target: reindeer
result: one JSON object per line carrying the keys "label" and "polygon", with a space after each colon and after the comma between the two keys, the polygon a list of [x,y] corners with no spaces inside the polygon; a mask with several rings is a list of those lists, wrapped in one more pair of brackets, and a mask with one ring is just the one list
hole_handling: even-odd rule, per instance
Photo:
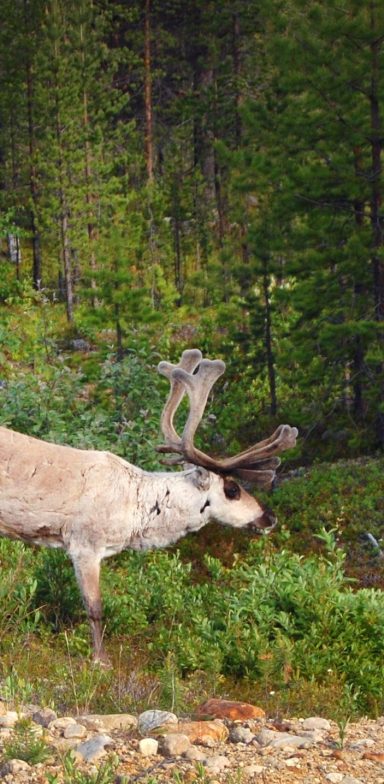
{"label": "reindeer", "polygon": [[[101,561],[126,549],[141,550],[166,547],[192,531],[197,531],[212,520],[234,527],[259,531],[270,531],[276,523],[274,515],[235,481],[234,476],[263,487],[270,486],[280,461],[277,454],[295,445],[298,429],[283,424],[268,438],[232,457],[217,460],[194,447],[194,436],[203,415],[211,387],[226,369],[223,361],[203,359],[199,349],[185,350],[177,366],[161,361],[157,370],[170,380],[171,389],[161,417],[161,426],[165,443],[157,448],[159,452],[172,454],[164,461],[170,464],[185,463],[184,471],[148,472],[109,452],[79,449],[50,443],[0,427],[0,535],[28,543],[64,549],[72,561],[91,627],[94,662],[107,663],[102,637],[102,607],[99,583]],[[174,416],[186,392],[191,406],[181,437],[174,428]]]}

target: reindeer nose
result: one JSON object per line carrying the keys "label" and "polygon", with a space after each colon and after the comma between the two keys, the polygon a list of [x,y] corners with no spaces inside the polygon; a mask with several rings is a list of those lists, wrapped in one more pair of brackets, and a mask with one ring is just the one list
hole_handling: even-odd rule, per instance
{"label": "reindeer nose", "polygon": [[275,527],[277,523],[277,519],[274,513],[269,509],[265,508],[262,516],[248,526],[252,530],[271,530]]}

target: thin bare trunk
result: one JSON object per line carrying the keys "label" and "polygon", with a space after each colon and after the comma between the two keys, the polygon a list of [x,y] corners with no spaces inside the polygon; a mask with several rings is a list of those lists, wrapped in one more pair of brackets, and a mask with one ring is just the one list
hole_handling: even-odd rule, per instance
{"label": "thin bare trunk", "polygon": [[[87,208],[87,230],[89,245],[90,261],[90,265],[92,273],[96,270],[96,256],[95,249],[98,238],[98,230],[95,219],[95,199],[91,189],[92,175],[92,156],[91,149],[88,138],[89,125],[88,96],[87,90],[84,85],[83,94],[83,125],[85,137],[84,146],[84,162],[85,188],[85,196]],[[80,39],[84,47],[84,28],[81,24],[80,33]],[[95,279],[92,276],[91,283],[91,287],[94,291],[96,287]],[[97,304],[95,295],[90,299],[94,308]],[[84,48],[83,50],[83,66],[85,65]]]}
{"label": "thin bare trunk", "polygon": [[272,344],[272,321],[271,314],[270,291],[270,277],[268,271],[268,264],[265,259],[263,267],[263,285],[265,312],[265,344],[270,394],[270,413],[275,416],[277,412],[277,402],[276,381],[275,362]]}
{"label": "thin bare trunk", "polygon": [[[73,285],[73,280],[71,258],[71,251],[69,237],[68,212],[68,207],[65,189],[64,164],[64,155],[62,135],[59,90],[58,80],[56,81],[55,88],[56,131],[56,139],[58,151],[58,177],[59,181],[60,225],[61,253],[65,285],[66,313],[69,324],[73,322],[73,308],[74,304]],[[56,50],[55,54],[57,63],[59,54]]]}
{"label": "thin bare trunk", "polygon": [[40,233],[37,226],[38,200],[37,169],[36,164],[36,141],[33,111],[34,96],[33,91],[33,76],[31,63],[28,59],[26,67],[27,114],[28,132],[29,162],[29,188],[32,206],[31,211],[31,225],[33,265],[32,274],[33,287],[37,290],[41,289],[42,273],[42,262]]}
{"label": "thin bare trunk", "polygon": [[[9,235],[8,240],[8,247],[10,260],[15,264],[16,274],[16,278],[20,280],[21,250],[20,238],[15,235]],[[13,112],[13,104],[10,118],[11,154],[12,180],[12,185],[14,193],[17,194],[17,175],[16,152],[15,127]]]}
{"label": "thin bare trunk", "polygon": [[[353,404],[354,415],[358,420],[362,420],[364,411],[363,386],[364,358],[364,349],[361,335],[357,334],[354,341],[353,358],[353,378],[352,382],[354,395]],[[364,201],[357,199],[354,202],[355,223],[357,228],[362,228],[364,223]],[[361,315],[361,307],[360,303],[364,292],[364,287],[358,280],[354,286],[354,293],[356,316],[357,321]],[[354,165],[356,177],[360,179],[362,171],[362,156],[361,149],[357,147],[354,150]]]}
{"label": "thin bare trunk", "polygon": [[233,70],[235,91],[234,98],[234,112],[235,140],[236,148],[238,148],[241,142],[242,132],[242,128],[240,112],[241,97],[239,85],[240,83],[240,49],[239,45],[240,33],[239,15],[235,12],[232,18],[232,54]]}
{"label": "thin bare trunk", "polygon": [[383,44],[376,28],[376,2],[371,2],[371,30],[373,38],[371,45],[371,85],[370,102],[371,124],[371,161],[372,165],[371,188],[371,213],[373,257],[372,258],[374,285],[375,316],[377,321],[384,321],[384,265],[381,255],[383,244],[383,229],[381,223],[380,209],[382,200],[381,188],[382,166],[381,160],[382,142],[382,135],[379,96],[380,52]]}
{"label": "thin bare trunk", "polygon": [[153,143],[153,118],[152,95],[151,49],[151,0],[145,0],[145,7],[144,34],[144,84],[145,110],[145,146],[147,175],[149,183],[153,182],[154,174]]}
{"label": "thin bare trunk", "polygon": [[[376,13],[377,9],[376,0],[371,0],[370,8],[371,16],[371,81],[370,104],[371,126],[371,161],[372,165],[371,184],[371,214],[372,236],[372,259],[375,317],[378,322],[384,322],[384,265],[382,254],[384,242],[381,211],[382,195],[382,165],[381,161],[382,143],[382,123],[380,113],[379,93],[380,58],[383,41],[381,32],[378,28]],[[377,384],[381,391],[379,401],[382,407],[384,400],[383,388],[384,384],[384,363],[380,363],[377,369]],[[380,445],[384,448],[384,410],[379,410],[377,421],[377,431]],[[378,338],[383,344],[383,337]]]}

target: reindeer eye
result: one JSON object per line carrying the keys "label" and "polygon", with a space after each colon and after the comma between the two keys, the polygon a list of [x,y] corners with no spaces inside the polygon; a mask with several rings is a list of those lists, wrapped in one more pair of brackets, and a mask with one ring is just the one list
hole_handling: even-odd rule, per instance
{"label": "reindeer eye", "polygon": [[224,492],[227,499],[233,500],[238,499],[240,496],[240,487],[234,482],[230,482],[226,481],[224,484]]}

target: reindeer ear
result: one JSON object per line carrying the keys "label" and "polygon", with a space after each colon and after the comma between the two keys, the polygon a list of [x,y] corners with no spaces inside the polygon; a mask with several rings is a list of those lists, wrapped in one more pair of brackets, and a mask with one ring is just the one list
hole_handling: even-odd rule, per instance
{"label": "reindeer ear", "polygon": [[208,490],[210,486],[211,482],[210,475],[209,471],[202,467],[196,467],[196,470],[192,472],[191,476],[191,480],[196,487],[201,490]]}

